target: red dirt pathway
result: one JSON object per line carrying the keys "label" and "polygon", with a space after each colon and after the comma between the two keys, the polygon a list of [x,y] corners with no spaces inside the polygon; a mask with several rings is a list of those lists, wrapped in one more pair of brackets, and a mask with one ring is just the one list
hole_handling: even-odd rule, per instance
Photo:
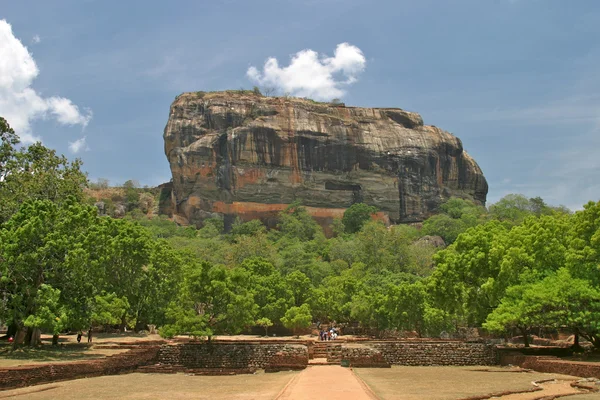
{"label": "red dirt pathway", "polygon": [[276,400],[304,400],[312,398],[321,398],[329,400],[376,400],[377,398],[366,386],[350,369],[339,366],[310,366],[304,370],[293,378],[290,382],[276,398]]}

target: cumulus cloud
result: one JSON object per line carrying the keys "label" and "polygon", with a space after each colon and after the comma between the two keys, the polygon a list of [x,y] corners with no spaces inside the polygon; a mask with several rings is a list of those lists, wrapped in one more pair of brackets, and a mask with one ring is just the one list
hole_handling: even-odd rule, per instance
{"label": "cumulus cloud", "polygon": [[358,47],[345,43],[337,44],[333,57],[322,56],[310,49],[300,51],[291,57],[290,64],[286,67],[280,67],[276,58],[268,58],[261,73],[256,67],[252,66],[247,70],[247,75],[251,80],[264,87],[272,87],[282,92],[296,96],[313,98],[319,100],[329,100],[342,97],[345,93],[344,87],[356,82],[361,72],[365,69],[366,59],[363,53]]}
{"label": "cumulus cloud", "polygon": [[40,139],[33,134],[31,127],[32,120],[53,118],[59,123],[65,125],[76,125],[87,126],[92,117],[90,109],[82,111],[71,100],[61,97],[43,97],[30,86],[39,74],[39,70],[32,56],[19,39],[14,36],[11,25],[4,20],[0,20],[0,113],[11,125],[24,143],[30,143]]}
{"label": "cumulus cloud", "polygon": [[90,149],[87,145],[86,141],[86,137],[85,136],[73,142],[69,142],[69,149],[72,153],[76,154],[83,150],[86,151]]}

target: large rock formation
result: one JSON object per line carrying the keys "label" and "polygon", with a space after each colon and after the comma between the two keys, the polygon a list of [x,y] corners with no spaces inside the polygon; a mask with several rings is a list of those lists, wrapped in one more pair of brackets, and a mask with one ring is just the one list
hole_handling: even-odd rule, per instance
{"label": "large rock formation", "polygon": [[324,226],[355,202],[363,202],[378,207],[381,219],[396,223],[421,221],[433,213],[440,204],[452,196],[471,199],[480,204],[485,204],[488,187],[482,172],[476,163],[463,149],[461,141],[451,134],[436,127],[424,125],[420,115],[395,108],[362,108],[328,104],[295,98],[265,97],[247,92],[186,93],[178,96],[171,106],[169,119],[164,132],[165,150],[173,176],[172,197],[175,217],[181,223],[201,224],[202,220],[217,213],[224,215],[227,223],[237,216],[244,220],[259,218],[272,225],[277,214],[289,204],[298,199]]}

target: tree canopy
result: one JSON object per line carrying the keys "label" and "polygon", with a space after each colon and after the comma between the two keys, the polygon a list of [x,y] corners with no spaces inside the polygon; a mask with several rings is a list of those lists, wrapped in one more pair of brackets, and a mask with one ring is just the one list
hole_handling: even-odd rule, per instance
{"label": "tree canopy", "polygon": [[[86,198],[87,179],[78,160],[71,161],[38,143],[19,147],[18,137],[5,120],[0,118],[0,289],[2,296],[0,315],[21,341],[35,343],[34,331],[41,330],[56,335],[94,325],[106,329],[145,328],[150,324],[159,326],[163,336],[186,335],[209,338],[221,334],[236,334],[257,325],[266,330],[287,327],[295,333],[317,321],[354,325],[383,334],[388,331],[410,331],[420,336],[434,336],[463,327],[483,327],[498,335],[519,331],[526,338],[530,329],[568,330],[600,347],[600,202],[590,202],[576,213],[546,204],[543,198],[509,194],[487,209],[466,199],[451,198],[420,226],[398,225],[388,226],[372,218],[377,208],[364,204],[354,204],[333,225],[334,237],[328,238],[304,206],[295,202],[279,213],[276,229],[269,229],[260,221],[236,221],[227,233],[223,217],[205,219],[201,228],[179,226],[166,217],[153,215],[159,192],[143,191],[135,181],[128,181],[111,196],[128,205],[129,213],[120,220],[100,215],[94,199]],[[441,236],[449,247],[439,248],[423,236]],[[111,192],[104,182],[96,189]]]}

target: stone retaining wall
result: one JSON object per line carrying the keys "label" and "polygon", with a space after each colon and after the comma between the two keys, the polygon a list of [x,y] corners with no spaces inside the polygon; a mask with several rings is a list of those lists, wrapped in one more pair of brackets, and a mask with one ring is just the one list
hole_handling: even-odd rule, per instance
{"label": "stone retaining wall", "polygon": [[130,372],[136,369],[140,366],[151,364],[155,361],[159,348],[158,346],[149,346],[141,348],[133,349],[127,352],[118,354],[101,359],[63,363],[20,366],[0,369],[0,389],[10,389],[38,384],[79,378],[99,376],[117,374],[125,372]]}
{"label": "stone retaining wall", "polygon": [[264,343],[248,343],[240,342],[228,343],[190,343],[161,346],[157,360],[159,365],[183,367],[187,370],[201,370],[212,369],[216,371],[229,370],[252,372],[258,369],[264,369],[268,371],[274,371],[288,369],[301,369],[307,367],[309,358],[307,346],[302,344],[288,344],[278,343],[274,344]]}
{"label": "stone retaining wall", "polygon": [[563,360],[557,357],[551,356],[537,356],[525,355],[520,352],[502,352],[500,358],[500,365],[516,365],[526,369],[534,370],[539,372],[563,374],[587,378],[591,377],[600,378],[600,363],[582,362]]}
{"label": "stone retaining wall", "polygon": [[392,342],[374,342],[367,344],[379,351],[387,363],[394,365],[429,366],[434,365],[454,365],[458,366],[467,365],[491,365],[498,364],[498,358],[495,346],[482,343],[477,343],[453,341],[444,342],[438,341],[427,342],[427,341],[396,341]]}
{"label": "stone retaining wall", "polygon": [[386,360],[381,352],[374,348],[364,345],[347,345],[342,347],[342,360],[346,360],[350,367],[365,368],[390,368],[391,366]]}

